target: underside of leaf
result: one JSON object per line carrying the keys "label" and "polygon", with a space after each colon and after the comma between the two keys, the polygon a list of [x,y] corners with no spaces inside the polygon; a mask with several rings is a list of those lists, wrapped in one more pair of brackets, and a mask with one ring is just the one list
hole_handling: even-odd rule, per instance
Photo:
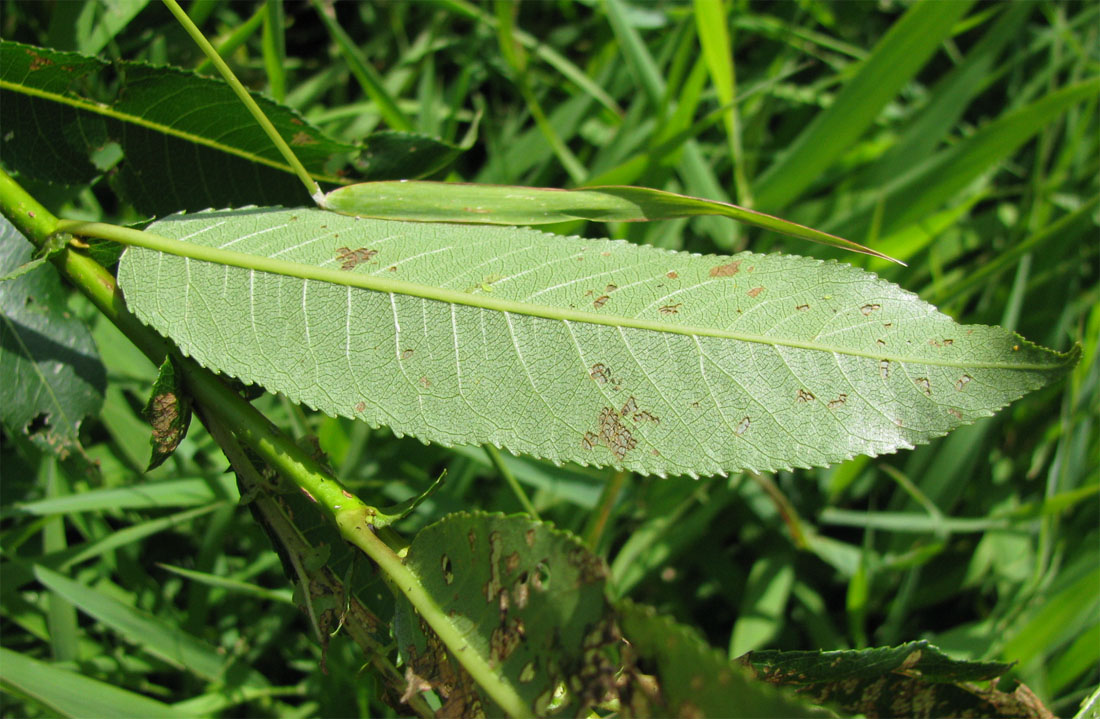
{"label": "underside of leaf", "polygon": [[185,242],[159,244],[171,253],[131,247],[122,260],[118,278],[132,310],[202,364],[332,414],[352,417],[444,445],[489,443],[558,462],[619,466],[643,473],[689,475],[827,465],[860,454],[876,455],[911,447],[985,416],[1061,375],[1078,358],[1039,347],[1002,328],[959,325],[910,293],[850,265],[782,255],[699,256],[607,240],[560,237],[526,229],[365,220],[314,210],[249,209],[176,216],[155,223],[148,231]]}

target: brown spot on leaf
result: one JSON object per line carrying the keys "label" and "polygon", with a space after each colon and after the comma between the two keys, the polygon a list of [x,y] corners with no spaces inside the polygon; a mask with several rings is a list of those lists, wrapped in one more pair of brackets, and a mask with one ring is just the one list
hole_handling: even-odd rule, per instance
{"label": "brown spot on leaf", "polygon": [[43,57],[33,50],[28,49],[26,52],[32,59],[29,66],[29,70],[33,72],[47,66],[55,64],[48,58]]}
{"label": "brown spot on leaf", "polygon": [[361,413],[365,411],[366,407],[365,402],[361,401],[356,404],[354,408],[356,413]]}
{"label": "brown spot on leaf", "polygon": [[860,309],[861,313],[865,316],[869,315],[873,312],[881,309],[881,305],[877,304],[864,304]]}
{"label": "brown spot on leaf", "polygon": [[735,428],[734,432],[736,436],[741,436],[747,431],[749,427],[751,422],[750,417],[746,416],[742,418],[742,419]]}
{"label": "brown spot on leaf", "polygon": [[799,305],[794,308],[798,311],[806,311],[810,309],[810,305],[808,304],[801,304],[803,305]]}
{"label": "brown spot on leaf", "polygon": [[678,275],[675,271],[671,271],[666,274],[666,278],[667,277],[671,279],[678,279]]}
{"label": "brown spot on leaf", "polygon": [[637,446],[637,441],[630,430],[622,423],[620,413],[610,407],[605,407],[601,410],[598,420],[599,424],[596,442],[591,442],[590,437],[591,433],[586,433],[585,440],[593,444],[599,444],[608,448],[616,458],[620,461],[624,458],[627,452]]}
{"label": "brown spot on leaf", "polygon": [[814,394],[804,389],[799,389],[797,392],[797,401],[804,403],[809,402],[814,400],[815,398]]}
{"label": "brown spot on leaf", "polygon": [[955,388],[957,391],[961,391],[971,382],[973,378],[967,374],[963,374],[955,384]]}
{"label": "brown spot on leaf", "polygon": [[427,388],[431,386],[431,381],[425,376],[421,376],[419,379],[419,383],[422,387]]}
{"label": "brown spot on leaf", "polygon": [[400,356],[402,360],[406,360],[410,358],[415,354],[415,349],[407,348],[402,351]]}
{"label": "brown spot on leaf", "polygon": [[535,538],[535,530],[532,528],[525,531],[525,541],[529,548],[533,547]]}
{"label": "brown spot on leaf", "polygon": [[919,377],[915,380],[915,384],[920,388],[922,392],[928,396],[932,395],[930,381],[927,377]]}
{"label": "brown spot on leaf", "polygon": [[890,361],[885,359],[879,361],[879,369],[880,377],[885,380],[889,377],[890,367]]}
{"label": "brown spot on leaf", "polygon": [[658,311],[662,314],[675,314],[679,312],[679,309],[682,305],[682,303],[676,303],[676,304],[661,306]]}
{"label": "brown spot on leaf", "polygon": [[441,558],[441,569],[446,584],[449,585],[453,583],[454,579],[453,569],[451,561],[447,554],[443,554]]}
{"label": "brown spot on leaf", "polygon": [[958,410],[954,408],[948,408],[947,410],[949,414],[960,420],[962,419],[962,413]]}
{"label": "brown spot on leaf", "polygon": [[597,298],[593,302],[593,306],[597,309],[601,308],[609,300],[609,296],[605,294]]}
{"label": "brown spot on leaf", "polygon": [[363,263],[369,260],[377,254],[377,250],[374,250],[363,247],[353,250],[347,247],[339,247],[336,252],[336,259],[342,263],[340,269],[343,270],[350,270]]}
{"label": "brown spot on leaf", "polygon": [[609,294],[617,289],[618,289],[617,285],[609,283],[605,286],[604,293]]}
{"label": "brown spot on leaf", "polygon": [[517,551],[515,551],[506,557],[506,570],[513,573],[519,565],[520,561],[520,556]]}
{"label": "brown spot on leaf", "polygon": [[741,265],[741,260],[736,260],[729,263],[712,267],[708,274],[712,277],[732,277],[738,273]]}
{"label": "brown spot on leaf", "polygon": [[470,547],[471,552],[474,552],[476,549],[476,535],[474,531],[470,530],[467,536],[468,543]]}
{"label": "brown spot on leaf", "polygon": [[522,642],[525,631],[522,620],[514,617],[512,619],[503,623],[492,631],[490,642],[490,664],[498,665],[509,657]]}
{"label": "brown spot on leaf", "polygon": [[828,402],[828,409],[837,409],[845,403],[847,399],[847,394],[842,393],[837,396],[837,398]]}
{"label": "brown spot on leaf", "polygon": [[752,298],[756,298],[762,291],[763,293],[764,287],[760,285],[759,287],[755,287],[751,289],[747,292],[747,295]]}
{"label": "brown spot on leaf", "polygon": [[601,385],[609,383],[615,385],[620,383],[612,375],[610,368],[602,363],[595,363],[590,368],[589,373],[591,378]]}
{"label": "brown spot on leaf", "polygon": [[395,265],[391,265],[388,269],[389,272],[396,272],[397,270],[397,266]]}

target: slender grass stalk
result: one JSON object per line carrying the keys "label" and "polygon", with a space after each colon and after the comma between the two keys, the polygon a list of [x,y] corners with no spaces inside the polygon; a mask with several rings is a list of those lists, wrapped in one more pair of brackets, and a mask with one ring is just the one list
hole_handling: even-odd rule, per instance
{"label": "slender grass stalk", "polygon": [[533,519],[541,521],[537,511],[512,472],[504,462],[498,449],[487,443],[484,448],[491,462],[501,476],[510,487],[523,508]]}
{"label": "slender grass stalk", "polygon": [[168,9],[207,56],[235,93],[264,130],[299,178],[315,202],[320,203],[323,196],[321,189],[302,164],[288,144],[279,134],[272,123],[264,114],[255,101],[226,64],[175,0],[162,0]]}

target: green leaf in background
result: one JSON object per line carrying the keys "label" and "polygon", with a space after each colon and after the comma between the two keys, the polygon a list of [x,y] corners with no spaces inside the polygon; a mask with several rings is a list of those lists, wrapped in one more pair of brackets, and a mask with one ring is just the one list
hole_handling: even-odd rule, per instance
{"label": "green leaf in background", "polygon": [[[89,181],[117,163],[116,189],[142,212],[156,214],[226,205],[269,204],[297,205],[309,198],[268,137],[224,82],[184,70],[123,61],[112,63],[82,55],[0,40],[0,123],[4,128],[0,156],[8,167],[37,179],[70,185]],[[333,140],[286,107],[259,96],[256,100],[315,180],[332,184],[347,182],[337,172],[348,162],[368,180],[431,174],[448,165],[464,149],[420,134],[386,133],[359,146]],[[95,90],[116,72],[120,80],[115,91]],[[109,151],[111,141],[118,144],[122,157]]]}
{"label": "green leaf in background", "polygon": [[[11,432],[32,433],[46,447],[64,455],[78,445],[78,432],[84,416],[98,412],[102,404],[106,381],[106,374],[88,328],[68,312],[65,293],[53,266],[38,267],[18,277],[0,283],[0,379],[0,419]],[[0,275],[7,274],[31,260],[34,247],[4,218],[0,216]]]}
{"label": "green leaf in background", "polygon": [[63,669],[10,650],[0,647],[0,664],[3,668],[0,678],[0,687],[11,693],[29,697],[49,710],[53,716],[72,717],[117,717],[121,719],[180,719],[195,715],[147,697],[77,673]]}
{"label": "green leaf in background", "polygon": [[903,85],[911,80],[951,33],[955,24],[973,4],[970,0],[951,2],[923,2],[912,5],[881,40],[828,107],[819,114],[797,137],[786,152],[754,182],[755,199],[759,207],[770,211],[786,206],[823,174],[872,124],[884,106],[894,98]]}
{"label": "green leaf in background", "polygon": [[[465,691],[452,680],[465,670],[424,626],[405,599],[398,599],[394,628],[399,650],[420,682],[409,681],[423,689],[432,688],[445,700],[441,716],[475,715],[480,705],[490,717],[501,713],[486,702],[502,692],[518,697],[531,715],[545,715],[552,705],[554,714],[575,715],[601,701],[615,688],[615,665],[606,654],[621,641],[604,594],[607,566],[575,537],[527,517],[478,514],[453,514],[417,533],[404,560],[465,640],[466,650],[488,664],[493,673],[475,678],[482,689]],[[554,696],[560,685],[566,688],[566,697]]]}
{"label": "green leaf in background", "polygon": [[641,700],[648,711],[638,715],[693,717],[805,717],[826,716],[824,712],[811,709],[759,682],[750,679],[750,675],[704,641],[690,628],[676,623],[670,617],[658,615],[655,610],[624,601],[619,606],[622,631],[637,657],[639,670],[656,678],[656,690]]}
{"label": "green leaf in background", "polygon": [[845,714],[861,714],[868,717],[925,716],[1023,717],[1046,719],[1051,716],[1025,686],[1019,685],[1010,694],[989,685],[1012,667],[1008,664],[954,660],[926,641],[918,641],[895,647],[824,652],[776,651],[750,652],[738,660],[765,681],[795,690],[799,696],[836,707]]}
{"label": "green leaf in background", "polygon": [[849,265],[781,255],[698,256],[608,240],[568,238],[522,229],[363,220],[315,210],[247,210],[172,217],[152,225],[149,232],[188,241],[168,244],[135,232],[130,237],[210,262],[131,247],[120,264],[119,279],[131,310],[204,365],[335,415],[350,416],[445,445],[489,443],[556,461],[622,466],[643,473],[692,475],[829,464],[861,453],[875,455],[919,444],[992,413],[1025,393],[1056,379],[1077,361],[1079,350],[1058,354],[996,327],[958,325],[910,293]]}
{"label": "green leaf in background", "polygon": [[614,186],[586,187],[578,190],[455,183],[415,182],[376,182],[349,185],[327,193],[323,204],[325,208],[346,214],[383,219],[505,225],[531,225],[556,223],[579,219],[606,222],[636,222],[702,216],[722,216],[765,229],[803,239],[887,259],[885,255],[852,242],[794,223],[728,203],[686,196],[642,187]]}

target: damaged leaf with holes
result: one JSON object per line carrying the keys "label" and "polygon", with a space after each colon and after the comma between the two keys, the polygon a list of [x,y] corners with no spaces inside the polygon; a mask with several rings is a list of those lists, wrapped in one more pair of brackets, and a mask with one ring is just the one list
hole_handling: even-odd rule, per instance
{"label": "damaged leaf with holes", "polygon": [[149,232],[185,240],[173,252],[223,252],[207,262],[135,247],[126,251],[118,276],[130,309],[202,364],[331,414],[355,418],[442,445],[491,444],[556,462],[622,467],[644,474],[692,476],[828,465],[862,454],[874,456],[916,446],[995,412],[1024,394],[1056,380],[1076,363],[1080,352],[1056,353],[999,327],[960,325],[910,292],[851,265],[786,255],[702,256],[610,240],[555,236],[529,229],[367,220],[315,210],[250,210],[175,215],[151,225]]}
{"label": "damaged leaf with holes", "polygon": [[845,714],[860,714],[870,718],[904,716],[925,717],[1024,717],[1028,719],[1054,719],[1052,715],[1025,685],[1016,683],[1004,690],[996,680],[1011,669],[1011,664],[955,660],[924,640],[898,646],[824,652],[794,651],[766,651],[750,652],[739,659],[739,663],[750,668],[757,677],[773,685],[793,689],[797,695],[838,709]]}
{"label": "damaged leaf with holes", "polygon": [[631,714],[635,716],[720,717],[770,717],[783,718],[828,716],[796,700],[790,695],[751,678],[750,674],[709,645],[692,629],[659,614],[652,607],[638,606],[626,599],[618,606],[623,634],[630,645],[635,665],[633,681],[637,688],[630,701]]}
{"label": "damaged leaf with holes", "polygon": [[[613,614],[604,596],[607,569],[576,537],[526,517],[476,513],[451,515],[416,534],[405,561],[466,641],[465,650],[484,659],[495,675],[491,681],[507,684],[536,715],[574,716],[616,695],[616,654],[620,638]],[[407,666],[410,685],[437,692],[444,706],[443,716],[501,715],[500,709],[470,679],[463,668],[403,599],[398,599],[395,625],[397,644]]]}
{"label": "damaged leaf with holes", "polygon": [[0,284],[0,419],[9,431],[28,436],[42,448],[63,457],[79,447],[79,430],[85,416],[99,412],[106,384],[106,373],[87,325],[69,312],[61,281],[52,265],[45,263],[16,274],[16,270],[32,263],[33,247],[6,218],[0,216],[0,275],[14,275]]}

